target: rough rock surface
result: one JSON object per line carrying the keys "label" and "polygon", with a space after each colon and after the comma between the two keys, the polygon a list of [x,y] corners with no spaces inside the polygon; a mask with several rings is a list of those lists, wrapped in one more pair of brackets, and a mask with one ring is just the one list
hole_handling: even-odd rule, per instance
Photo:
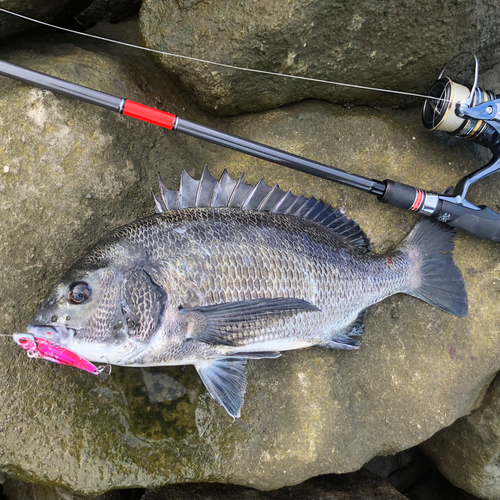
{"label": "rough rock surface", "polygon": [[[469,295],[470,314],[464,318],[453,317],[409,296],[395,296],[369,309],[360,350],[355,352],[311,348],[285,353],[280,359],[250,361],[248,391],[241,418],[233,422],[219,405],[209,398],[192,367],[136,369],[114,368],[111,376],[99,378],[74,369],[28,358],[9,338],[0,337],[0,468],[25,481],[35,481],[89,495],[115,488],[160,486],[166,483],[220,481],[267,489],[296,484],[317,474],[355,471],[375,455],[395,453],[421,442],[477,407],[499,367],[499,274],[498,245],[462,234],[456,237],[455,261],[463,272]],[[118,225],[151,213],[148,191],[159,169],[170,188],[176,188],[182,166],[197,177],[207,162],[216,176],[226,167],[233,178],[244,171],[250,183],[261,178],[306,196],[313,195],[343,209],[365,229],[378,253],[392,248],[408,233],[418,217],[378,203],[375,198],[346,187],[266,163],[12,81],[0,79],[0,253],[0,316],[3,335],[21,330],[60,275],[102,235]],[[479,147],[422,130],[418,110],[391,112],[359,107],[349,109],[311,100],[269,112],[230,119],[210,119],[196,112],[144,58],[113,50],[106,54],[100,45],[74,45],[60,36],[0,49],[0,57],[108,92],[178,113],[188,118],[376,179],[389,178],[439,191],[482,164],[487,156]],[[498,175],[472,188],[470,200],[500,210]]]}
{"label": "rough rock surface", "polygon": [[[353,2],[297,0],[284,2],[270,2],[266,0],[247,0],[239,2],[214,2],[198,0],[183,0],[164,2],[145,0],[140,13],[142,41],[150,48],[236,66],[359,85],[425,94],[446,62],[460,52],[471,51],[478,53],[483,64],[490,67],[500,59],[500,23],[497,13],[497,3],[491,0],[479,3],[444,0],[437,9],[434,1],[411,2],[360,0]],[[342,104],[348,103],[395,106],[408,102],[408,97],[245,72],[159,55],[158,59],[168,73],[175,76],[194,93],[202,107],[214,114],[225,115],[268,109],[307,98],[319,98]]]}
{"label": "rough rock surface", "polygon": [[491,385],[481,407],[470,414],[458,420],[454,424],[438,433],[420,446],[435,461],[443,475],[456,485],[480,498],[488,500],[497,500],[500,496],[500,373]]}
{"label": "rough rock surface", "polygon": [[[87,7],[91,2],[91,0],[32,0],[28,2],[21,0],[3,0],[0,4],[0,8],[46,22],[58,24],[64,24],[72,20],[74,16]],[[19,18],[6,13],[0,12],[0,38],[7,37],[22,31],[41,28],[40,26],[30,21]]]}
{"label": "rough rock surface", "polygon": [[299,485],[266,492],[234,485],[214,484],[201,483],[197,484],[171,485],[146,492],[140,500],[280,500],[284,499],[319,500],[403,500],[407,498],[379,477],[365,469],[349,474],[323,476],[311,479]]}

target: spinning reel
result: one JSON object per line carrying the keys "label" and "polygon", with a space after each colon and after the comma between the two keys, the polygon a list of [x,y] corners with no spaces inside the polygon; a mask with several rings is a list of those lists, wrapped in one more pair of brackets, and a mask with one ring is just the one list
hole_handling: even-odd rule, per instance
{"label": "spinning reel", "polygon": [[[447,196],[438,196],[444,203],[451,203],[458,207],[475,211],[479,217],[485,217],[492,221],[498,220],[498,214],[483,206],[479,207],[469,202],[466,198],[468,190],[472,184],[500,170],[500,98],[497,98],[494,92],[478,87],[479,69],[479,61],[473,53],[461,53],[446,64],[438,78],[429,91],[431,97],[425,100],[422,110],[422,120],[424,127],[428,130],[439,130],[461,138],[466,138],[491,150],[493,157],[486,165],[461,179],[456,186],[451,194]],[[451,80],[445,73],[450,64],[458,58],[468,54],[474,58],[474,80],[472,85],[461,85]],[[482,230],[476,231],[461,228],[472,234],[496,241],[500,241],[498,232],[500,221],[490,227],[495,232],[490,236]],[[445,222],[449,220],[447,214],[442,214],[436,218]]]}

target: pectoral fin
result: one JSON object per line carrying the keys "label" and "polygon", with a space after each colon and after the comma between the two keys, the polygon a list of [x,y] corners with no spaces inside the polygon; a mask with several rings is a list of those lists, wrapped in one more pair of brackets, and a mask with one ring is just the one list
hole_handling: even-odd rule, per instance
{"label": "pectoral fin", "polygon": [[181,309],[182,314],[200,315],[202,324],[199,329],[191,331],[188,338],[211,344],[220,344],[230,346],[240,345],[244,340],[245,332],[251,332],[265,327],[266,323],[270,323],[281,317],[285,317],[305,311],[320,311],[318,307],[304,300],[292,298],[276,298],[272,299],[257,299],[212,305],[200,307]]}
{"label": "pectoral fin", "polygon": [[196,363],[195,367],[212,398],[219,402],[233,418],[239,418],[242,404],[243,405],[246,388],[246,366],[247,359],[241,358],[221,358],[218,359]]}

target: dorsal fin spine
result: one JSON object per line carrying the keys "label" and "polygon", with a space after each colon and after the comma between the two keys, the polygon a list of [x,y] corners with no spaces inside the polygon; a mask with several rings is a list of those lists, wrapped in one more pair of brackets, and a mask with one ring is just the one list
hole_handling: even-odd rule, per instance
{"label": "dorsal fin spine", "polygon": [[302,195],[297,197],[296,198],[289,208],[286,210],[285,214],[294,214],[298,207],[302,206],[303,203],[305,199]]}
{"label": "dorsal fin spine", "polygon": [[202,173],[196,194],[195,199],[195,207],[199,207],[200,206],[199,204],[200,194],[203,187],[203,183],[205,175],[205,172],[208,171],[208,167],[206,165]]}
{"label": "dorsal fin spine", "polygon": [[270,198],[277,189],[279,190],[279,188],[278,184],[275,184],[271,189],[269,192],[263,199],[259,205],[257,209],[258,210],[262,210],[265,205]]}
{"label": "dorsal fin spine", "polygon": [[316,202],[304,216],[306,218],[311,218],[310,215],[319,205],[324,206],[323,203],[318,200],[316,200]]}
{"label": "dorsal fin spine", "polygon": [[244,174],[241,174],[241,175],[236,184],[228,200],[227,207],[231,206],[231,202],[232,202],[240,186],[244,181]]}
{"label": "dorsal fin spine", "polygon": [[246,197],[241,207],[242,209],[246,209],[249,203],[257,189],[261,181],[262,183],[263,179],[261,179],[253,188]]}
{"label": "dorsal fin spine", "polygon": [[356,222],[347,218],[340,209],[331,207],[312,197],[308,198],[294,195],[289,191],[284,193],[277,184],[271,187],[261,179],[256,185],[247,184],[242,174],[238,181],[233,180],[225,169],[218,181],[213,177],[206,166],[199,181],[193,179],[183,168],[180,184],[179,191],[171,191],[166,188],[159,174],[158,178],[161,196],[161,200],[153,193],[154,210],[158,213],[174,210],[193,207],[200,208],[235,208],[268,212],[308,219],[329,229],[364,252],[369,251],[370,245],[368,238]]}
{"label": "dorsal fin spine", "polygon": [[[287,199],[294,196],[291,192],[291,190],[289,190],[289,191],[285,193],[281,199],[282,200],[279,200],[273,209],[272,212],[277,213],[280,211],[280,207],[284,204]],[[282,213],[284,212],[279,212]]]}
{"label": "dorsal fin spine", "polygon": [[226,169],[225,169],[222,174],[216,186],[213,191],[211,200],[210,205],[210,207],[215,207],[216,202],[221,190],[221,188],[225,175],[228,175]]}
{"label": "dorsal fin spine", "polygon": [[153,189],[151,189],[152,197],[153,195],[154,205],[154,209],[156,213],[161,213],[167,210],[166,209],[166,208],[161,200],[155,194]]}

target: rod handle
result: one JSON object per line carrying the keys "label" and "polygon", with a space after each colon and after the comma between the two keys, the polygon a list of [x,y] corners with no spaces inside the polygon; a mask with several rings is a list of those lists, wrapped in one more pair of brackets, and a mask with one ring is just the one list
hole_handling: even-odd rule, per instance
{"label": "rod handle", "polygon": [[378,200],[384,203],[404,209],[412,211],[419,211],[422,207],[424,203],[426,194],[423,190],[404,184],[390,180],[384,180],[383,182],[386,186],[383,195],[379,196]]}
{"label": "rod handle", "polygon": [[435,215],[436,219],[474,236],[497,242],[500,242],[500,214],[483,205],[478,207],[479,211],[443,200],[438,214]]}

